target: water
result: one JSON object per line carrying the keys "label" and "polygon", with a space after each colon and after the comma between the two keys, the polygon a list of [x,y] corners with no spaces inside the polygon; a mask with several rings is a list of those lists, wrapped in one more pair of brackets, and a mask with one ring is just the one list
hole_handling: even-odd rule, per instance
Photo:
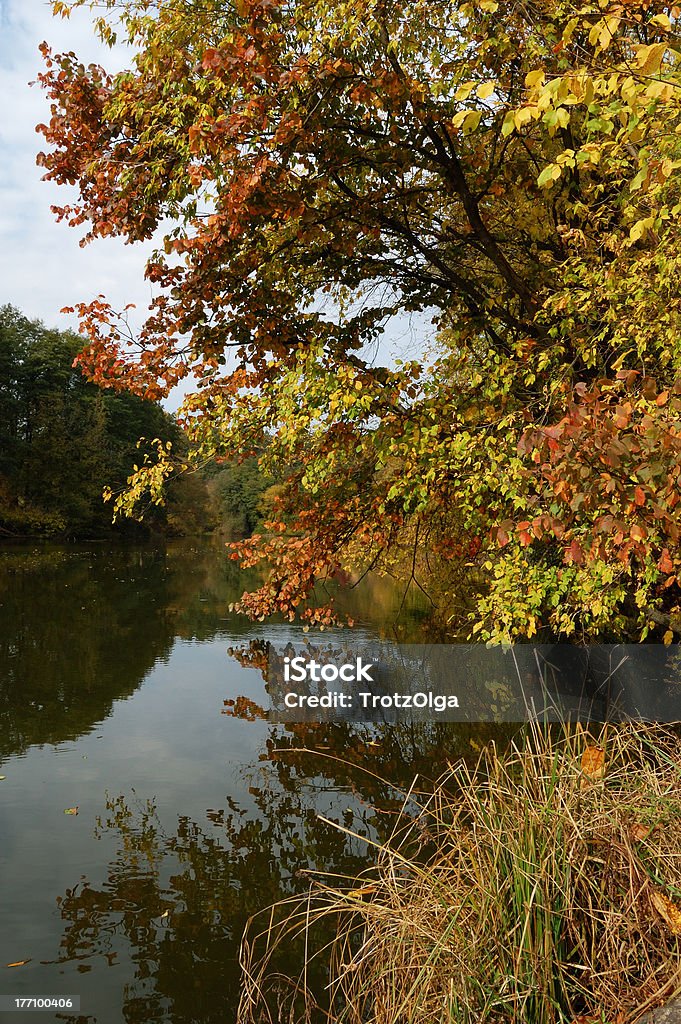
{"label": "water", "polygon": [[[81,1014],[69,1017],[84,1022],[234,1022],[239,998],[238,946],[248,917],[307,884],[306,869],[356,875],[371,857],[361,836],[386,834],[401,800],[397,787],[410,785],[417,771],[432,777],[451,759],[476,752],[494,726],[407,725],[378,728],[349,723],[278,726],[230,717],[225,701],[240,695],[262,702],[265,693],[262,675],[227,652],[254,639],[300,638],[300,631],[286,623],[251,624],[227,611],[249,583],[215,543],[177,542],[162,548],[15,546],[0,549],[0,776],[0,930],[0,995],[80,994]],[[362,587],[340,597],[346,611],[355,618],[360,636],[372,637],[387,630],[406,640],[427,638],[427,613],[420,598],[409,594],[395,623],[403,596],[386,582],[368,579]],[[278,964],[285,975],[297,973],[302,949],[292,945]],[[321,820],[321,814],[357,834],[353,837]],[[0,1013],[1,1021],[22,1019],[18,1014]],[[62,1020],[54,1010],[37,1019]]]}

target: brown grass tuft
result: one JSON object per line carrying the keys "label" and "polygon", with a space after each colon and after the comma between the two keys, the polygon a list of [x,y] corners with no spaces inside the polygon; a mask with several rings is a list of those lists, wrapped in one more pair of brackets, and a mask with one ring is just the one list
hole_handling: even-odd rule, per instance
{"label": "brown grass tuft", "polygon": [[[503,753],[489,746],[473,770],[462,763],[452,766],[414,817],[405,815],[389,843],[377,848],[375,865],[360,879],[313,878],[308,896],[288,901],[251,921],[243,946],[244,984],[240,1022],[324,1021],[345,1024],[562,1024],[578,1020],[625,1024],[681,989],[681,743],[675,731],[640,725],[609,726],[594,739],[575,727],[556,731],[533,728],[524,742]],[[299,979],[270,975],[273,955],[302,934],[307,946]],[[327,982],[323,997],[313,992],[312,968],[321,964]],[[332,924],[332,939],[314,947],[318,926]]]}

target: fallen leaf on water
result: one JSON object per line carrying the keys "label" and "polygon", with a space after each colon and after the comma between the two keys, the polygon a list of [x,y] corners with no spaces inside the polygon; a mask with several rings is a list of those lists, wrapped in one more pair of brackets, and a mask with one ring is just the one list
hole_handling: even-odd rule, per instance
{"label": "fallen leaf on water", "polygon": [[603,778],[605,774],[605,757],[603,747],[591,745],[586,747],[582,755],[581,762],[581,767],[583,775],[582,782],[582,788],[585,788],[591,782],[599,780]]}
{"label": "fallen leaf on water", "polygon": [[0,781],[2,781],[6,779],[6,776],[2,775],[0,775]]}
{"label": "fallen leaf on water", "polygon": [[9,968],[18,967],[23,966],[31,962],[31,958],[23,960],[14,962],[5,965]]}
{"label": "fallen leaf on water", "polygon": [[64,809],[64,814],[67,815],[77,815],[79,809],[77,805],[76,807],[72,807]]}
{"label": "fallen leaf on water", "polygon": [[664,893],[659,890],[653,890],[651,894],[651,903],[655,909],[669,927],[673,934],[681,934],[681,909],[667,897]]}

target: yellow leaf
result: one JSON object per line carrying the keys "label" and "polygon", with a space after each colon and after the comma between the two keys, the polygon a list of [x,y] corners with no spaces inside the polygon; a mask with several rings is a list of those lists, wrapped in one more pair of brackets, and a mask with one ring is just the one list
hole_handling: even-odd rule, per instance
{"label": "yellow leaf", "polygon": [[589,36],[589,42],[594,46],[597,42],[600,49],[604,51],[608,48],[619,25],[620,19],[618,16],[608,16],[595,24],[591,29]]}
{"label": "yellow leaf", "polygon": [[30,958],[24,960],[8,963],[6,966],[9,968],[18,967],[23,966],[31,962]]}
{"label": "yellow leaf", "polygon": [[493,94],[496,84],[496,83],[492,81],[481,84],[477,90],[477,94],[480,99],[486,99]]}
{"label": "yellow leaf", "polygon": [[681,911],[678,906],[674,903],[661,891],[656,889],[651,892],[651,902],[654,908],[663,919],[673,934],[681,935]]}
{"label": "yellow leaf", "polygon": [[476,130],[480,123],[482,116],[482,111],[476,110],[468,112],[467,116],[463,124],[463,131],[465,135]]}
{"label": "yellow leaf", "polygon": [[662,163],[660,168],[665,178],[669,177],[672,173],[679,165],[679,161],[673,161],[669,158],[665,158]]}
{"label": "yellow leaf", "polygon": [[548,188],[552,187],[553,182],[559,180],[561,176],[561,167],[557,164],[550,164],[543,169],[537,180],[538,186],[542,188]]}
{"label": "yellow leaf", "polygon": [[656,43],[645,46],[638,46],[636,54],[636,61],[639,71],[645,75],[652,75],[659,72],[664,54],[667,47],[665,43]]}
{"label": "yellow leaf", "polygon": [[666,647],[672,644],[674,638],[674,634],[672,630],[667,630],[663,637],[663,642]]}
{"label": "yellow leaf", "polygon": [[545,79],[545,73],[541,70],[536,70],[527,73],[525,77],[525,86],[529,89],[542,85]]}
{"label": "yellow leaf", "polygon": [[641,219],[634,224],[630,230],[630,238],[632,241],[636,241],[644,237],[649,229],[652,228],[654,221],[654,216]]}
{"label": "yellow leaf", "polygon": [[658,25],[659,26],[667,31],[671,29],[671,23],[669,17],[665,13],[661,13],[656,15],[650,19],[650,24]]}
{"label": "yellow leaf", "polygon": [[473,81],[468,81],[457,88],[454,99],[462,101],[467,99],[477,84]]}
{"label": "yellow leaf", "polygon": [[533,120],[537,114],[537,107],[524,107],[514,111],[514,123],[516,128],[520,128],[524,124]]}
{"label": "yellow leaf", "polygon": [[503,137],[506,137],[512,133],[515,127],[515,118],[514,111],[508,111],[505,116],[502,126],[501,132]]}

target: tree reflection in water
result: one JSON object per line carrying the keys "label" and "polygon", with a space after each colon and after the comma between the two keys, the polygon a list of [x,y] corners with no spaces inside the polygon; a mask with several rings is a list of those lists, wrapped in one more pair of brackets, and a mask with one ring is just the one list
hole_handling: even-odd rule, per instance
{"label": "tree reflection in water", "polygon": [[[356,877],[371,860],[371,850],[360,837],[387,838],[416,774],[430,778],[449,760],[472,755],[493,735],[499,739],[498,725],[453,726],[443,723],[396,726],[365,726],[353,723],[272,727],[260,759],[269,764],[266,773],[251,771],[253,807],[240,806],[227,796],[225,808],[207,810],[203,824],[181,816],[173,830],[167,830],[152,802],[124,794],[109,798],[96,832],[116,835],[117,853],[106,869],[106,881],[98,887],[84,880],[58,900],[64,928],[58,962],[79,960],[81,970],[132,963],[132,975],[124,992],[124,1019],[131,1024],[233,1021],[240,983],[239,946],[248,917],[309,885],[309,872]],[[275,966],[285,976],[295,978],[303,961],[303,949],[292,942]],[[319,810],[356,834],[351,836],[319,817]],[[325,978],[319,977],[316,986],[322,998]]]}

